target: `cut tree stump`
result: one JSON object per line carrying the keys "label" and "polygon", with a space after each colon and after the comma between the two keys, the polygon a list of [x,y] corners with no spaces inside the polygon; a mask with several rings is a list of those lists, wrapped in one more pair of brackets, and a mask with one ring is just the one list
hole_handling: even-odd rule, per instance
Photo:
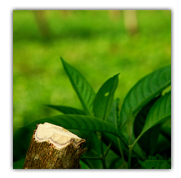
{"label": "cut tree stump", "polygon": [[81,139],[76,135],[70,132],[62,127],[58,126],[49,123],[46,123],[42,124],[38,124],[36,129],[33,134],[28,151],[27,152],[24,164],[24,169],[78,169],[82,167],[79,163],[80,157],[86,150],[86,148],[83,149],[83,145],[85,141],[85,139]]}

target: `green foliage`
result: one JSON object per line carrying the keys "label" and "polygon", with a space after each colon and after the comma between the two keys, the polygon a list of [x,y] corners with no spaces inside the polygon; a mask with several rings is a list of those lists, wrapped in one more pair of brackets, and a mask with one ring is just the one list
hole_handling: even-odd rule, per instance
{"label": "green foliage", "polygon": [[171,158],[167,159],[163,159],[161,156],[157,155],[155,156],[151,156],[146,160],[142,161],[138,160],[138,161],[141,166],[141,168],[148,169],[171,169]]}
{"label": "green foliage", "polygon": [[61,58],[63,66],[69,78],[71,83],[79,98],[84,109],[87,114],[91,114],[92,112],[92,105],[95,95],[95,94],[92,88],[87,81],[77,70],[67,63]]}
{"label": "green foliage", "polygon": [[[73,67],[62,59],[61,59],[64,68],[75,91],[83,107],[83,110],[61,105],[46,105],[63,113],[62,115],[52,116],[37,120],[30,123],[17,131],[14,135],[13,141],[14,141],[13,149],[14,153],[14,168],[18,168],[22,167],[22,161],[26,153],[25,151],[28,147],[28,142],[37,124],[47,122],[61,126],[76,134],[82,138],[86,139],[86,146],[88,149],[81,158],[82,169],[97,169],[101,168],[118,169],[134,168],[136,167],[144,169],[167,169],[171,168],[171,157],[169,153],[171,149],[171,122],[169,122],[171,118],[171,91],[165,92],[166,88],[171,85],[171,66],[167,66],[157,70],[146,76],[137,82],[128,93],[120,110],[118,98],[114,100],[114,96],[118,83],[118,74],[107,80],[100,88],[96,94],[94,92],[92,88],[85,78]],[[160,150],[160,145],[166,146]],[[24,136],[26,133],[26,141]]]}
{"label": "green foliage", "polygon": [[107,118],[109,115],[113,104],[114,94],[115,91],[117,87],[118,83],[118,75],[115,75],[115,76],[106,81],[101,87],[97,93],[94,100],[93,107],[94,116],[103,120],[107,120]]}

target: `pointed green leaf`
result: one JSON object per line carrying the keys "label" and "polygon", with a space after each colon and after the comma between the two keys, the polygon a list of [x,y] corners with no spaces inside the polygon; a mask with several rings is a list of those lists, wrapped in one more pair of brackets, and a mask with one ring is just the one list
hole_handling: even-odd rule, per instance
{"label": "pointed green leaf", "polygon": [[166,94],[159,99],[157,101],[153,106],[148,114],[148,116],[147,116],[145,124],[142,131],[142,134],[154,126],[165,121],[170,118],[171,118],[171,92],[170,92]]}
{"label": "pointed green leaf", "polygon": [[159,153],[161,153],[165,151],[170,149],[170,155],[171,153],[171,140],[167,139],[164,135],[160,134],[157,145],[156,151],[154,152]]}
{"label": "pointed green leaf", "polygon": [[74,115],[69,114],[67,115],[61,115],[53,116],[42,119],[37,120],[27,125],[28,126],[36,125],[37,124],[47,122],[64,127],[64,128],[69,129],[85,130],[94,131],[106,132],[119,136],[119,132],[117,130],[114,125],[104,121],[102,121],[96,118],[91,116],[81,115]]}
{"label": "pointed green leaf", "polygon": [[77,94],[80,101],[83,107],[86,112],[86,113],[90,115],[92,112],[92,108],[93,102],[95,95],[95,94],[92,88],[85,78],[73,67],[67,63],[61,58],[63,66],[67,74],[74,89]]}
{"label": "pointed green leaf", "polygon": [[81,169],[90,169],[88,165],[82,161],[80,160]]}
{"label": "pointed green leaf", "polygon": [[[128,145],[132,145],[135,141],[135,137],[133,131],[135,117],[140,110],[144,106],[155,97],[160,94],[163,90],[171,84],[171,66],[166,66],[168,67],[161,68],[146,76],[136,83],[133,87],[128,93],[123,103],[120,115],[120,118],[118,122],[119,128],[121,128],[121,133],[122,131],[123,135],[124,142],[128,144]],[[143,157],[144,157],[144,150],[137,144],[136,143],[133,149],[139,155]]]}
{"label": "pointed green leaf", "polygon": [[15,162],[13,162],[13,169],[23,169],[24,163],[25,162],[25,158],[24,158],[22,159],[21,159]]}
{"label": "pointed green leaf", "polygon": [[31,138],[36,127],[36,124],[32,126],[22,127],[16,130],[16,131],[13,135],[13,162],[17,161],[23,158],[25,158],[26,154],[27,151],[31,140]]}
{"label": "pointed green leaf", "polygon": [[75,114],[82,115],[86,115],[85,111],[78,109],[66,106],[58,105],[46,105],[49,107],[59,111],[65,114]]}
{"label": "pointed green leaf", "polygon": [[146,119],[145,124],[140,134],[137,138],[135,142],[134,142],[135,144],[138,140],[145,132],[159,124],[162,123],[168,119],[171,118],[171,92],[169,92],[157,100],[153,106],[150,110],[148,114]]}
{"label": "pointed green leaf", "polygon": [[171,169],[171,158],[167,160],[163,159],[161,156],[157,155],[155,157],[151,157],[148,159],[143,161],[139,160],[138,161],[140,165],[141,165],[143,169]]}
{"label": "pointed green leaf", "polygon": [[[134,122],[134,117],[139,110],[151,100],[159,94],[166,88],[171,84],[171,66],[167,66],[165,67],[157,70],[138,81],[128,93],[123,103],[120,115],[119,126],[119,128],[123,127],[126,123],[126,122],[130,124],[126,126],[129,128],[130,132],[132,132],[131,128]],[[128,133],[131,134],[133,133]]]}
{"label": "pointed green leaf", "polygon": [[[147,155],[153,155],[157,146],[157,141],[159,137],[160,131],[161,124],[160,126],[160,124],[156,126],[147,131],[138,141],[138,143],[141,147],[145,151]],[[145,105],[137,115],[135,119],[134,126],[134,133],[135,137],[138,137],[142,130],[145,124],[146,118],[151,108],[158,99],[161,96],[158,96],[150,101],[147,105]]]}
{"label": "pointed green leaf", "polygon": [[112,108],[108,117],[106,121],[111,123],[115,125],[117,128],[117,122],[119,115],[119,99],[118,98],[114,100],[113,103]]}
{"label": "pointed green leaf", "polygon": [[114,97],[114,93],[117,87],[118,83],[118,74],[114,76],[106,81],[101,87],[97,93],[94,100],[93,107],[94,116],[104,120],[106,120],[109,115],[110,112],[112,107]]}
{"label": "pointed green leaf", "polygon": [[167,139],[171,141],[171,118],[169,119],[164,123],[162,124],[161,128],[161,132]]}

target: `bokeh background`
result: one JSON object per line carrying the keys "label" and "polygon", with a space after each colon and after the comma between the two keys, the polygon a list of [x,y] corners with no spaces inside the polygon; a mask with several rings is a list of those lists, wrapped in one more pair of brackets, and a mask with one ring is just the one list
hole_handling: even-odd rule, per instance
{"label": "bokeh background", "polygon": [[114,97],[120,97],[120,107],[125,97],[131,87],[141,78],[147,74],[161,67],[171,64],[171,10],[138,10],[134,11],[118,10],[47,10],[43,11],[23,10],[14,10],[13,13],[13,133],[18,128],[23,126],[32,121],[61,113],[45,106],[46,104],[63,105],[82,108],[77,96],[73,89],[60,61],[61,57],[85,76],[96,92],[107,79],[120,72],[118,87]]}

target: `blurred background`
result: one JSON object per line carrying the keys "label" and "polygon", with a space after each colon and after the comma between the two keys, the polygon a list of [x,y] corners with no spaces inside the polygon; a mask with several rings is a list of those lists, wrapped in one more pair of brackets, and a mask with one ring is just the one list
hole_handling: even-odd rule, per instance
{"label": "blurred background", "polygon": [[81,105],[73,89],[60,61],[60,57],[73,66],[86,78],[96,92],[107,79],[120,72],[118,87],[114,97],[120,97],[120,106],[121,106],[125,96],[130,89],[136,82],[147,74],[161,67],[171,64],[171,11],[167,10],[138,10],[134,11],[120,10],[43,10],[39,11],[31,10],[14,10],[13,13],[13,133],[18,128],[23,126],[32,121],[61,113],[45,106],[47,104],[62,105],[75,107],[81,109]]}

